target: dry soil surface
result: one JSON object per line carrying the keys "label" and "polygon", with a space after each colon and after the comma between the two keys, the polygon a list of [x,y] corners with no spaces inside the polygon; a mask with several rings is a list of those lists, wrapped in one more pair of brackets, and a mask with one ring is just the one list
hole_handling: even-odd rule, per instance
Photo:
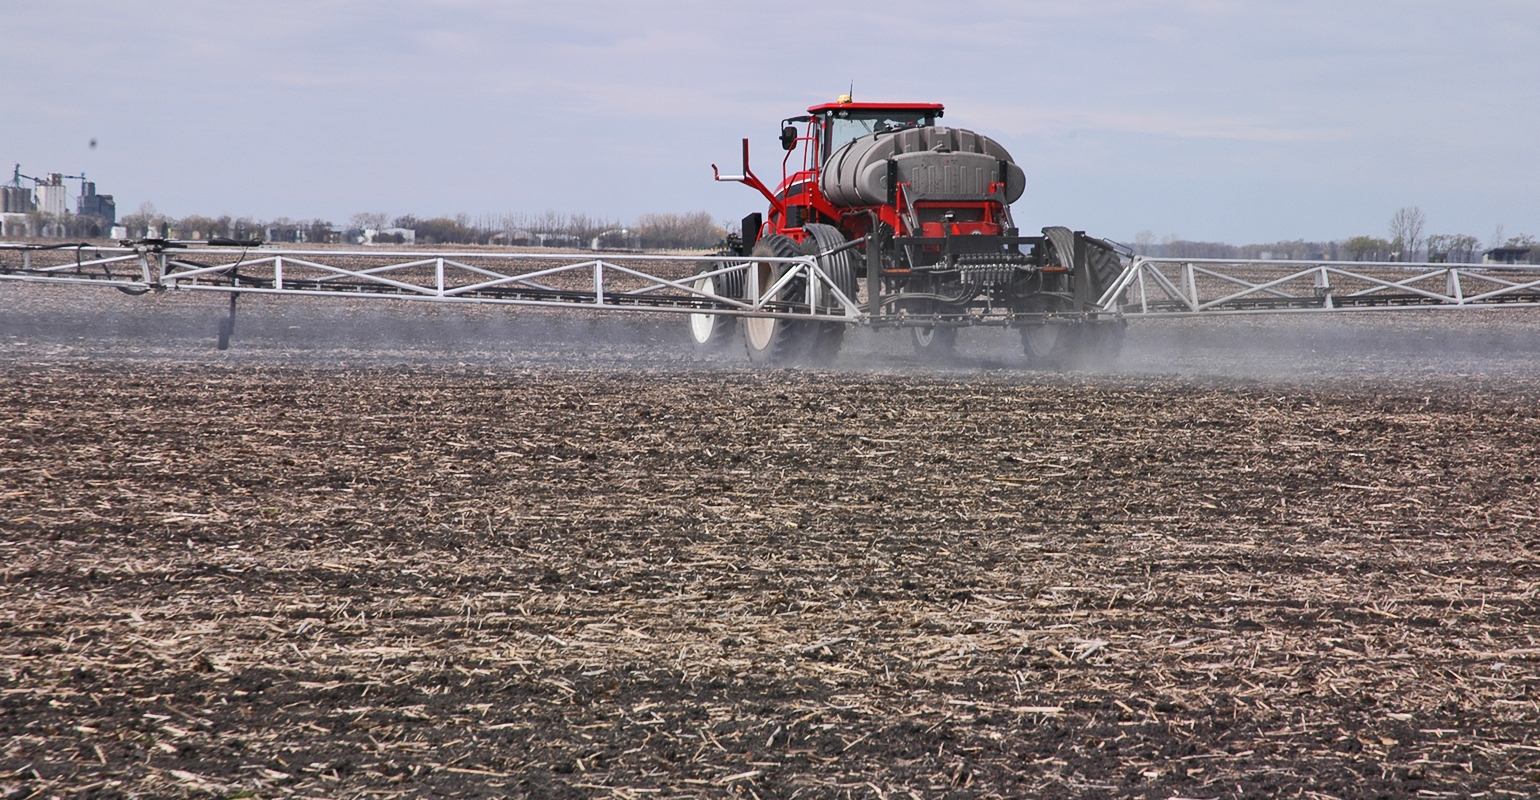
{"label": "dry soil surface", "polygon": [[516,315],[464,309],[252,304],[228,353],[212,351],[213,303],[0,287],[0,797],[506,797],[1403,797],[1528,796],[1540,789],[1539,382],[1528,375],[1540,325],[1518,312],[1465,316],[1395,315],[1312,322],[1211,322],[1134,327],[1120,371],[1099,375],[1032,372],[1001,338],[968,337],[956,366],[920,370],[895,341],[862,334],[834,370],[750,370],[738,355],[692,355],[675,325]]}

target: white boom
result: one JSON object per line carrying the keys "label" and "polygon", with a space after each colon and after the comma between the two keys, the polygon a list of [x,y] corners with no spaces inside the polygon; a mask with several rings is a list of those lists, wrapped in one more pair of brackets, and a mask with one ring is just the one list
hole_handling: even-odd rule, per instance
{"label": "white boom", "polygon": [[[903,324],[902,318],[873,317],[857,297],[847,296],[812,257],[784,258],[761,257],[517,252],[446,252],[207,247],[189,243],[50,246],[0,241],[0,280],[112,287],[134,295],[158,290],[365,298],[737,316],[884,325]],[[1540,265],[1407,263],[1206,259],[1134,257],[1095,303],[1092,316],[1138,318],[1420,309],[1530,308],[1540,306]],[[1031,319],[1001,310],[963,323],[1007,325],[1045,322],[1040,313]],[[745,291],[735,298],[711,290],[728,275],[740,276]],[[774,270],[750,269],[754,264],[774,265]],[[796,285],[795,298],[781,289]]]}
{"label": "white boom", "polygon": [[[35,245],[0,242],[0,280],[113,287],[131,294],[165,290],[361,298],[370,297],[450,303],[479,303],[605,310],[712,314],[841,322],[859,320],[861,311],[810,257],[784,258],[755,257],[753,264],[775,264],[773,272],[754,269],[742,257],[621,254],[561,254],[513,252],[416,252],[373,250],[311,250],[219,248],[160,244],[125,246],[75,245],[42,249]],[[739,273],[749,290],[741,299],[711,292],[708,280]],[[804,287],[794,299],[781,290],[788,286]],[[772,285],[757,286],[763,272]]]}
{"label": "white boom", "polygon": [[1526,308],[1540,306],[1540,265],[1243,260],[1136,257],[1097,302],[1099,309],[1131,318],[1430,309]]}

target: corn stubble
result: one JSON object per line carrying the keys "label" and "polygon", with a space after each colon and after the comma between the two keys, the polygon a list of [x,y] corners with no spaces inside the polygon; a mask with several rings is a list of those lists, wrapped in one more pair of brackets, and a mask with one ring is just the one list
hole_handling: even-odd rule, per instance
{"label": "corn stubble", "polygon": [[935,797],[1527,795],[1539,777],[1535,384],[1202,382],[1160,378],[842,374],[778,371],[241,368],[127,363],[13,366],[0,380],[0,796],[556,796]]}

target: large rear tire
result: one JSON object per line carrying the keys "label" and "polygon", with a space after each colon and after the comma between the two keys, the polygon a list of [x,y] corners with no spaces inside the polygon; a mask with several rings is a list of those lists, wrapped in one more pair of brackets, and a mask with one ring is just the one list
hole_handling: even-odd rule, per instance
{"label": "large rear tire", "polygon": [[1088,302],[1095,302],[1117,281],[1125,267],[1122,257],[1117,251],[1109,248],[1100,240],[1083,237],[1086,266],[1084,271],[1077,270],[1073,255],[1076,236],[1070,229],[1063,227],[1046,227],[1041,230],[1050,245],[1058,265],[1071,270],[1072,281],[1086,283],[1082,293]]}
{"label": "large rear tire", "polygon": [[[855,301],[857,296],[856,269],[850,249],[827,255],[823,255],[848,242],[837,228],[821,224],[806,224],[803,229],[809,234],[801,246],[802,254],[816,257],[820,268],[849,300]],[[808,360],[817,365],[831,364],[838,355],[848,324],[835,322],[816,323],[809,343]],[[833,305],[836,301],[831,298],[820,298],[823,305]]]}
{"label": "large rear tire", "polygon": [[[717,314],[694,313],[687,315],[688,329],[693,347],[700,352],[715,352],[721,350],[733,337],[737,329],[736,318]],[[742,297],[743,273],[739,272],[696,278],[690,285],[697,291],[709,292],[725,298],[738,299]],[[706,263],[697,268],[696,275],[721,269],[721,264]]]}
{"label": "large rear tire", "polygon": [[[757,364],[787,364],[802,355],[813,323],[775,318],[746,317],[742,323],[745,344],[750,361]],[[762,238],[756,243],[752,251],[752,256],[781,258],[796,258],[803,254],[795,241],[781,234],[773,234]],[[759,297],[749,297],[751,282],[745,278],[744,299],[756,301],[766,293],[785,272],[785,263],[753,262],[748,268],[756,272]],[[796,280],[787,285],[779,294],[786,300],[805,298],[804,281]]]}

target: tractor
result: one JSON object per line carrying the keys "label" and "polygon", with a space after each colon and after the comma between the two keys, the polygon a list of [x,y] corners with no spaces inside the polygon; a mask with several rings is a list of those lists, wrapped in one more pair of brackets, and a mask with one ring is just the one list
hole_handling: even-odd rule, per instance
{"label": "tractor", "polygon": [[[1117,356],[1125,328],[1121,316],[1099,310],[1098,299],[1123,270],[1126,251],[1113,243],[1059,227],[1043,228],[1041,236],[1020,236],[1009,206],[1025,192],[1026,174],[999,143],[982,134],[938,124],[945,110],[941,104],[853,102],[849,94],[782,121],[778,137],[784,152],[781,182],[772,190],[749,169],[749,139],[743,139],[743,174],[723,176],[713,164],[716,180],[741,182],[760,192],[769,203],[768,212],[744,216],[739,237],[729,242],[730,254],[750,260],[745,271],[699,277],[694,288],[724,297],[778,302],[784,309],[807,308],[806,285],[777,280],[786,263],[751,259],[811,257],[845,296],[863,306],[865,322],[875,328],[907,329],[916,352],[926,360],[945,360],[953,354],[959,329],[970,325],[1017,328],[1027,357],[1034,366],[1055,367]],[[728,315],[690,314],[690,336],[700,349],[718,348],[741,337],[754,363],[827,363],[838,353],[848,323],[780,317],[747,317],[736,323]],[[747,297],[755,290],[779,292],[775,298]]]}

